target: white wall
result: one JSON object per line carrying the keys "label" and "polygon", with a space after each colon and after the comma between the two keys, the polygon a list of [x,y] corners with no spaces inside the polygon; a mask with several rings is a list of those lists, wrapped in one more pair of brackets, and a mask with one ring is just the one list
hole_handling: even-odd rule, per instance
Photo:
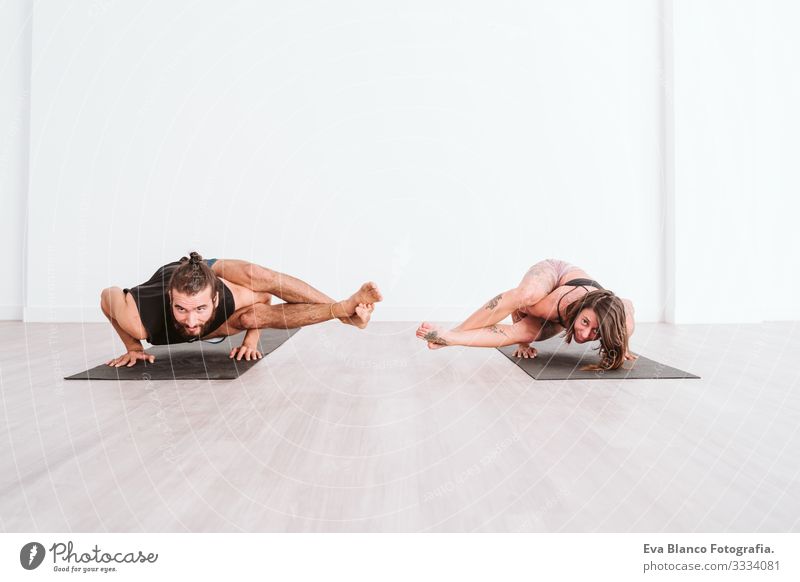
{"label": "white wall", "polygon": [[790,299],[800,285],[795,235],[799,210],[800,176],[797,161],[800,157],[800,42],[797,38],[800,10],[795,3],[779,1],[673,0],[674,110],[674,276],[674,285],[668,292],[673,302],[668,311],[668,320],[677,323],[726,323],[800,319],[800,304]]}
{"label": "white wall", "polygon": [[554,255],[582,265],[605,286],[635,300],[641,320],[659,320],[664,309],[662,242],[658,2],[640,0],[502,3],[434,1],[381,4],[367,1],[290,3],[134,2],[59,2],[37,1],[33,34],[27,320],[100,320],[98,293],[103,286],[141,283],[158,266],[196,248],[207,256],[246,258],[299,276],[335,296],[345,296],[366,278],[379,282],[387,298],[376,319],[460,319],[494,294],[515,285],[532,262]]}
{"label": "white wall", "polygon": [[726,2],[722,0],[675,0],[673,19],[674,77],[675,183],[675,321],[681,323],[697,322],[760,321],[757,302],[741,302],[741,296],[754,297],[759,282],[751,273],[759,253],[756,216],[757,207],[754,192],[755,121],[754,116],[753,7],[751,2]]}
{"label": "white wall", "polygon": [[32,0],[6,0],[0,3],[0,206],[0,247],[3,253],[3,283],[0,287],[0,319],[20,319],[22,315],[24,278],[23,261],[25,210],[28,176],[29,120],[31,62],[31,42]]}
{"label": "white wall", "polygon": [[800,286],[800,274],[798,254],[798,217],[800,213],[800,112],[800,56],[800,5],[795,2],[776,0],[769,0],[757,4],[755,24],[756,46],[756,142],[755,171],[757,178],[758,217],[761,223],[764,275],[761,286],[763,290],[762,315],[765,320],[800,320],[800,302],[794,299]]}

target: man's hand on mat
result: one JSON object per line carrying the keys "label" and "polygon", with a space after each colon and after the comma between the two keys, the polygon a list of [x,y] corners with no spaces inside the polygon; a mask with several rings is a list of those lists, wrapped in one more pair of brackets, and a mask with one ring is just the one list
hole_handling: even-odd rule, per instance
{"label": "man's hand on mat", "polygon": [[155,359],[154,355],[149,354],[142,350],[132,350],[119,357],[111,360],[107,364],[108,366],[119,367],[123,366],[130,367],[134,366],[138,360],[145,360],[152,364]]}
{"label": "man's hand on mat", "polygon": [[512,357],[527,358],[535,358],[538,354],[537,349],[527,345],[519,345],[515,351]]}
{"label": "man's hand on mat", "polygon": [[261,352],[257,348],[243,344],[243,345],[233,349],[230,354],[229,358],[236,358],[239,362],[243,359],[248,361],[253,360],[260,359],[263,357]]}

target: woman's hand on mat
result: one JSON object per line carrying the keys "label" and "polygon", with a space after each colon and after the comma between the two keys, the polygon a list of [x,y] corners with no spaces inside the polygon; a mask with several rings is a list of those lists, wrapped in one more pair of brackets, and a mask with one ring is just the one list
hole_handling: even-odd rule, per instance
{"label": "woman's hand on mat", "polygon": [[132,350],[119,357],[111,360],[107,364],[108,366],[119,367],[125,366],[130,367],[134,366],[138,360],[145,360],[152,364],[155,360],[155,356],[147,353],[143,350]]}
{"label": "woman's hand on mat", "polygon": [[528,345],[519,345],[512,356],[522,358],[529,358],[531,359],[536,357],[538,353],[536,349]]}
{"label": "woman's hand on mat", "polygon": [[243,344],[243,345],[233,349],[230,354],[229,358],[235,358],[240,361],[244,359],[248,361],[253,360],[260,359],[263,357],[261,352],[257,348]]}
{"label": "woman's hand on mat", "polygon": [[634,354],[631,352],[627,352],[625,355],[625,360],[632,361],[637,359],[638,357],[638,355]]}

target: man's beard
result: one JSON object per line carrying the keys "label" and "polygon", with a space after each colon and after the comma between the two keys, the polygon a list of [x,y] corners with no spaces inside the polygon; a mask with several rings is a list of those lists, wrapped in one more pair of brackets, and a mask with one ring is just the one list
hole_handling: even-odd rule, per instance
{"label": "man's beard", "polygon": [[203,324],[198,327],[200,327],[199,331],[195,333],[191,333],[186,330],[185,326],[173,318],[173,325],[177,333],[184,339],[195,339],[203,337],[210,331],[209,329],[214,321],[216,312],[216,308],[213,308],[209,319]]}

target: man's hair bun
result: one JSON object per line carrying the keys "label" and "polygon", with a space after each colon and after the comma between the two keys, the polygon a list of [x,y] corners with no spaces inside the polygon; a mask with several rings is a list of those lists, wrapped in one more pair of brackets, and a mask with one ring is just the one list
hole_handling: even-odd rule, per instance
{"label": "man's hair bun", "polygon": [[180,264],[173,272],[168,287],[171,290],[176,290],[182,293],[191,295],[195,295],[210,285],[214,291],[218,285],[218,280],[213,272],[203,260],[202,256],[198,253],[194,251],[189,253],[189,257],[184,256],[180,260]]}
{"label": "man's hair bun", "polygon": [[188,258],[185,256],[181,258],[179,262],[183,263],[187,262],[191,264],[199,264],[203,262],[203,259],[201,255],[195,251],[191,251]]}

